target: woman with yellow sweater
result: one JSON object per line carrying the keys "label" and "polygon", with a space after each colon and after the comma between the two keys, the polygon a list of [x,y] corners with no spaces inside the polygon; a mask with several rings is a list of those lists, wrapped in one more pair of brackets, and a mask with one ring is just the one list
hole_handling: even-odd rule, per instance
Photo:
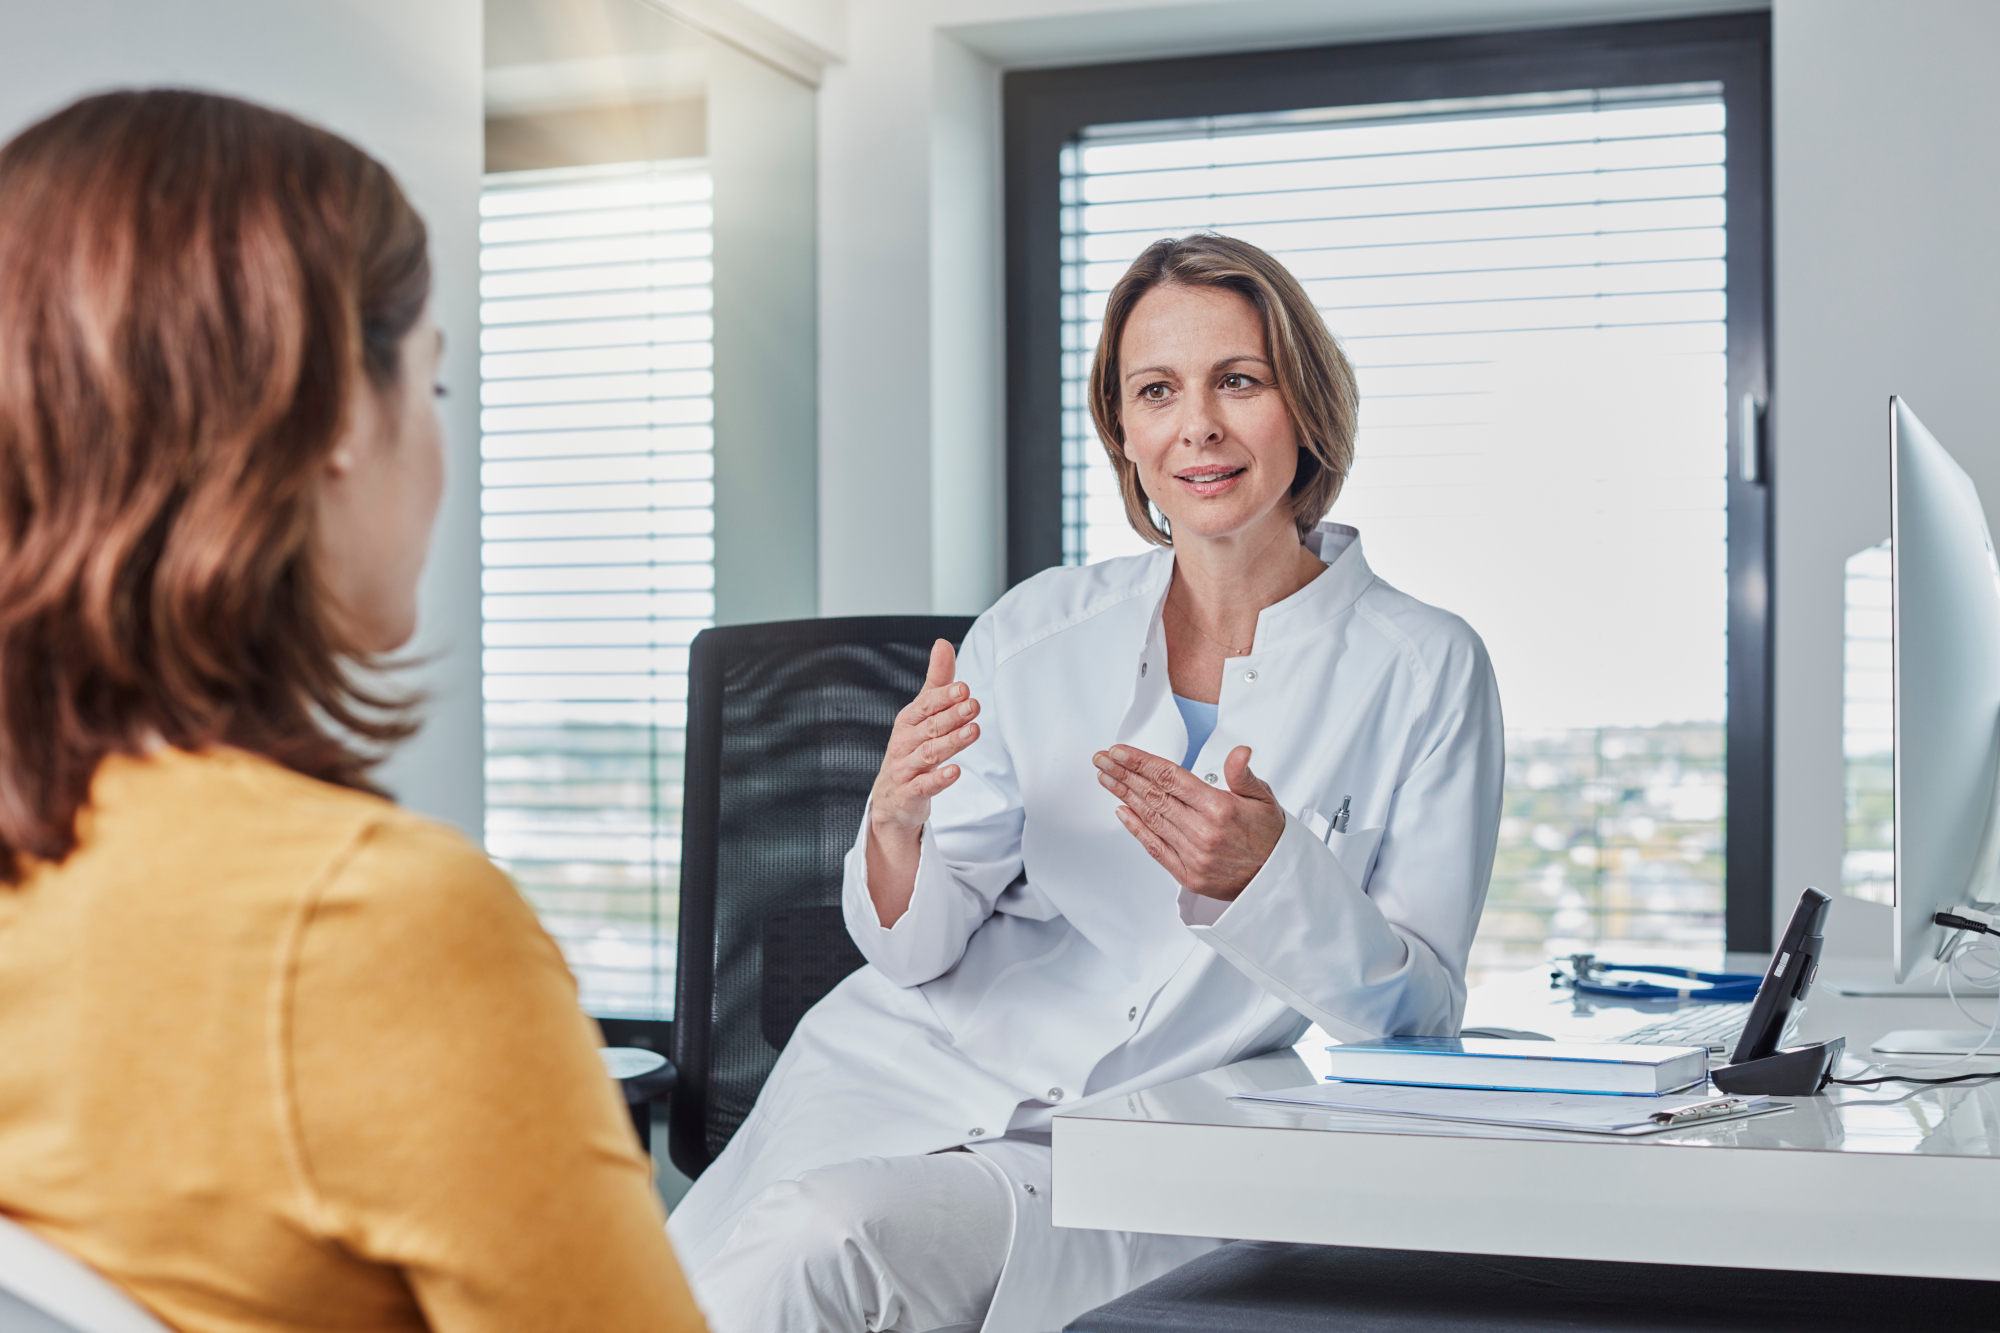
{"label": "woman with yellow sweater", "polygon": [[0,1213],[81,1258],[183,1333],[286,1329],[698,1330],[702,1325],[665,1238],[651,1179],[559,953],[507,879],[457,834],[397,809],[368,785],[373,754],[412,729],[399,701],[370,694],[353,673],[410,638],[417,581],[443,480],[425,229],[386,170],[344,140],[271,110],[195,92],[133,92],[85,99],[0,148]]}

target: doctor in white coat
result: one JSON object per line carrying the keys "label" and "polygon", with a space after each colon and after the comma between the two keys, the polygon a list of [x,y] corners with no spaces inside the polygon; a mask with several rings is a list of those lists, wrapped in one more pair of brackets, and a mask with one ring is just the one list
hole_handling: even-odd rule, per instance
{"label": "doctor in white coat", "polygon": [[1136,528],[1162,548],[1151,554],[1043,572],[1008,593],[973,626],[957,659],[940,643],[924,690],[899,717],[845,874],[845,921],[867,961],[802,1020],[743,1127],[674,1213],[671,1230],[716,1333],[1025,1333],[1052,1329],[1221,1241],[1053,1228],[1049,1218],[1051,1116],[1295,1043],[1312,1021],[1340,1040],[1456,1031],[1464,1000],[1464,968],[1494,859],[1503,764],[1500,704],[1483,643],[1463,621],[1395,590],[1371,572],[1354,529],[1322,522],[1351,463],[1356,404],[1352,371],[1295,278],[1258,248],[1202,235],[1152,245],[1108,297],[1090,402]]}

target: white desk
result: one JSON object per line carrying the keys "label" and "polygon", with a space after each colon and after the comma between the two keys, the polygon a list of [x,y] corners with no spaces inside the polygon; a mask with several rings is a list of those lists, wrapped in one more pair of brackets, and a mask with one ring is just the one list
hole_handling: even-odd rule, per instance
{"label": "white desk", "polygon": [[[2000,1280],[2000,1084],[1913,1089],[1894,1085],[1795,1099],[1786,1113],[1629,1139],[1290,1110],[1230,1100],[1230,1092],[1300,1087],[1325,1076],[1322,1039],[1055,1118],[1053,1132],[1053,1221],[1064,1226],[1435,1251]],[[1544,972],[1510,978],[1473,991],[1466,1022],[1601,1039],[1653,1016],[1625,1006],[1583,1015],[1568,991],[1550,992]],[[1968,1027],[1944,999],[1856,999],[1816,991],[1800,1028],[1800,1041],[1846,1035],[1851,1076],[1872,1039],[1895,1027]],[[2000,1068],[1998,1059],[1940,1070],[1945,1074]]]}

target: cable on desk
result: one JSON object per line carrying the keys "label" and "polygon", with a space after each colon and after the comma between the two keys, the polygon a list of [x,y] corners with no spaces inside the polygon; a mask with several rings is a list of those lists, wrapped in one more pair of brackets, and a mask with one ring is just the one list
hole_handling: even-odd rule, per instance
{"label": "cable on desk", "polygon": [[[1947,994],[1956,1009],[1970,1021],[1978,1023],[1977,1017],[1966,1011],[1953,984],[1954,974],[1977,956],[1976,950],[1993,948],[1973,939],[1956,938],[1950,943],[1939,958],[1938,969],[1946,982]],[[1872,1087],[1891,1082],[1919,1085],[1939,1085],[2000,1078],[2000,1073],[1972,1073],[1941,1078],[1926,1078],[1907,1075],[1889,1075],[1852,1079],[1828,1078],[1825,1085]],[[1980,1042],[1972,1050],[1954,1059],[1916,1067],[1921,1070],[1951,1067],[1981,1056],[2000,1036],[2000,1003],[1996,1003],[1996,1013]],[[2000,936],[2000,931],[1979,922],[1954,913],[1940,911],[1933,915],[1933,922],[1948,929],[1977,934]],[[1983,982],[1969,975],[1965,979],[1977,989],[1986,989],[2000,978],[2000,965],[1987,962],[1994,972]],[[1883,1061],[1863,1064],[1863,1070],[1883,1068]]]}
{"label": "cable on desk", "polygon": [[[1982,950],[1991,954],[1995,947],[1976,938],[1979,934],[2000,936],[2000,932],[1979,921],[1954,913],[1941,911],[1934,914],[1933,923],[1961,933],[1944,946],[1939,956],[1938,969],[1946,983],[1947,995],[1959,1013],[1976,1024],[1980,1020],[1964,1008],[1953,983],[1955,975],[1963,973],[1967,983],[1980,990],[1991,990],[2000,978],[2000,965],[1982,956]],[[1964,1054],[1954,1059],[1915,1067],[1928,1070],[1950,1067],[1981,1056],[2000,1036],[2000,999],[1996,999],[1996,1013],[1979,1043]],[[1991,970],[1983,980],[1971,974],[1967,965],[1979,961]],[[1972,1080],[1983,1077],[1977,1074],[1930,1081],[1935,1083]],[[1884,1076],[1894,1081],[1918,1082],[1902,1076]],[[1882,1064],[1871,1064],[1868,1068],[1881,1068]]]}
{"label": "cable on desk", "polygon": [[1826,1081],[1830,1084],[1848,1086],[1874,1086],[1889,1082],[1934,1085],[1949,1084],[1975,1080],[2000,1079],[2000,1072],[1966,1074],[1941,1078],[1926,1078],[1891,1075],[1860,1079],[1847,1079],[1833,1078]]}

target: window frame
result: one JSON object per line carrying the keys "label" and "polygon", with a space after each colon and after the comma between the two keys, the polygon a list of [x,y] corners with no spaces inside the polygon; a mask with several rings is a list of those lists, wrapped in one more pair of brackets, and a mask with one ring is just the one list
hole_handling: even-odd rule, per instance
{"label": "window frame", "polygon": [[[1060,152],[1088,125],[1589,88],[1715,81],[1722,84],[1726,118],[1728,404],[1726,834],[1724,897],[1725,948],[1767,953],[1773,945],[1773,688],[1771,323],[1770,22],[1767,12],[1735,15],[1284,50],[1011,72],[1003,77],[1007,368],[1006,561],[1009,586],[1062,561]],[[1747,450],[1740,404],[1747,393],[1765,406]]]}

